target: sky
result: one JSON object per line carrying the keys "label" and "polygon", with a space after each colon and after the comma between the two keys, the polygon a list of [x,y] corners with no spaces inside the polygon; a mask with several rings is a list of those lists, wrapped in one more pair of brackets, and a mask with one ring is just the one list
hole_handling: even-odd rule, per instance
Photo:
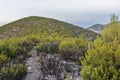
{"label": "sky", "polygon": [[3,24],[14,21],[21,18],[29,16],[39,16],[52,18],[60,20],[80,26],[86,28],[94,24],[105,24],[109,22],[110,21],[110,17],[113,13],[117,15],[119,18],[120,14],[120,0],[0,0],[0,24]]}

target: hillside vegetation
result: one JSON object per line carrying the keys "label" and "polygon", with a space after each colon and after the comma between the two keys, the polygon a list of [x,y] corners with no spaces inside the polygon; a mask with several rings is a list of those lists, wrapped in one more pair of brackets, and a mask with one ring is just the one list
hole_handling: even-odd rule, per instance
{"label": "hillside vegetation", "polygon": [[75,26],[71,24],[61,21],[49,18],[39,17],[33,16],[29,16],[31,17],[27,17],[16,21],[8,24],[1,27],[0,28],[0,38],[11,37],[17,36],[21,36],[33,34],[40,34],[45,32],[50,35],[53,33],[58,33],[59,35],[70,36],[75,37],[79,37],[81,34],[85,36],[91,38],[89,37],[95,38],[97,34],[96,34],[93,32],[77,26]]}

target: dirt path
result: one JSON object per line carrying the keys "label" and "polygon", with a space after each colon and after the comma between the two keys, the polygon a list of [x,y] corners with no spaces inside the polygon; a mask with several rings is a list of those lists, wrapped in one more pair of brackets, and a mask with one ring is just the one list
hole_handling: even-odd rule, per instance
{"label": "dirt path", "polygon": [[27,63],[26,64],[28,67],[28,73],[26,77],[25,76],[25,80],[39,80],[40,72],[40,64],[41,63],[37,62],[36,58],[37,60],[37,51],[33,48],[31,51],[32,55],[28,60],[27,58]]}
{"label": "dirt path", "polygon": [[61,59],[59,54],[43,54],[42,56],[42,53],[40,53],[42,57],[42,63],[41,63],[37,61],[38,58],[37,53],[37,52],[34,48],[31,50],[32,56],[26,60],[26,65],[28,68],[28,73],[26,77],[25,76],[25,80],[67,80],[66,77],[67,73],[68,74],[71,76],[70,80],[82,80],[80,76],[79,75],[80,70],[80,66],[79,66],[75,64],[73,63],[75,62],[68,62],[62,59]]}

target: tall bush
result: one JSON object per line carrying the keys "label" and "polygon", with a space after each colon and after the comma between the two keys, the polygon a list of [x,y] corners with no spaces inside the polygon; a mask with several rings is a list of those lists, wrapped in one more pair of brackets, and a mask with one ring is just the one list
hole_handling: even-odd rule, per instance
{"label": "tall bush", "polygon": [[82,62],[83,68],[81,72],[82,76],[84,80],[120,80],[120,23],[116,22],[111,22],[113,23],[108,24],[105,29],[104,29],[102,33],[102,37],[98,38],[92,43],[90,43],[88,47],[87,54]]}

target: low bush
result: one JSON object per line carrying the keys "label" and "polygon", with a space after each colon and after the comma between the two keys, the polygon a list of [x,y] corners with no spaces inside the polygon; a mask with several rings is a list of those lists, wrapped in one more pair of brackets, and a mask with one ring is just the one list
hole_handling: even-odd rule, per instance
{"label": "low bush", "polygon": [[5,55],[0,54],[0,65],[3,61],[7,60],[7,56]]}
{"label": "low bush", "polygon": [[36,48],[38,52],[43,52],[47,53],[52,54],[58,53],[59,50],[58,45],[59,47],[59,43],[55,42],[49,42],[47,43],[40,43]]}
{"label": "low bush", "polygon": [[74,61],[78,60],[80,56],[83,56],[81,52],[79,50],[67,48],[62,48],[60,51],[60,55],[61,55],[63,59],[67,60],[71,60]]}
{"label": "low bush", "polygon": [[5,67],[1,69],[0,74],[0,80],[22,80],[22,77],[23,79],[26,75],[27,71],[27,69],[24,65],[20,64],[15,64],[17,65],[14,65],[10,67]]}
{"label": "low bush", "polygon": [[27,53],[28,52],[32,49],[35,44],[34,42],[27,40],[24,41],[19,44],[20,48],[21,47],[25,49],[26,49]]}
{"label": "low bush", "polygon": [[47,44],[45,43],[41,43],[36,46],[36,50],[39,52],[46,52],[47,50]]}
{"label": "low bush", "polygon": [[87,47],[88,41],[81,37],[79,38],[70,38],[66,39],[61,42],[59,47],[61,56],[65,59],[68,60],[78,60],[80,56],[84,56],[86,52],[87,49],[86,45]]}
{"label": "low bush", "polygon": [[68,39],[70,38],[63,40],[60,44],[59,49],[66,48],[78,49],[79,48],[76,43],[76,39],[72,38]]}
{"label": "low bush", "polygon": [[22,52],[24,51],[22,47],[18,46],[19,45],[11,40],[3,40],[0,44],[0,53],[6,55],[8,56],[6,57],[14,58]]}

